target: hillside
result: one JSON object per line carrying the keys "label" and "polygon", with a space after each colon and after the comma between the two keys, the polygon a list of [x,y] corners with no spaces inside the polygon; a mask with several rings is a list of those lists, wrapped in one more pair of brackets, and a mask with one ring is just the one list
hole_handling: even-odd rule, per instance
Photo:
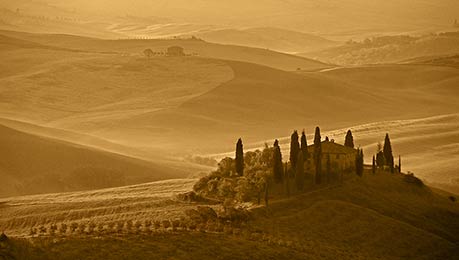
{"label": "hillside", "polygon": [[450,32],[448,33],[443,33],[420,36],[399,35],[375,37],[370,39],[368,38],[360,42],[351,41],[342,46],[334,47],[316,52],[303,53],[297,55],[316,59],[334,64],[347,65],[377,64],[384,63],[395,63],[420,57],[431,56],[435,56],[454,55],[459,53],[459,32]]}
{"label": "hillside", "polygon": [[227,29],[211,30],[200,33],[194,33],[194,35],[207,41],[212,42],[226,44],[230,44],[263,48],[289,53],[298,53],[316,51],[325,49],[340,44],[338,43],[313,34],[302,33],[284,29],[265,27],[260,27],[258,28],[236,29]]}
{"label": "hillside", "polygon": [[[258,143],[261,148],[264,141],[272,142],[273,138],[288,135],[286,129],[312,129],[318,124],[326,131],[394,120],[407,120],[454,114],[458,112],[457,89],[459,78],[458,70],[454,67],[431,64],[410,64],[367,66],[328,69],[314,72],[298,71],[290,72],[250,63],[192,56],[182,57],[156,57],[149,59],[140,56],[111,53],[126,47],[127,53],[135,47],[124,43],[140,44],[134,48],[142,50],[149,41],[123,41],[122,45],[106,44],[108,53],[68,50],[83,44],[93,51],[101,51],[106,41],[81,37],[61,35],[41,35],[8,32],[9,46],[16,47],[2,49],[1,55],[5,62],[1,64],[0,117],[50,128],[56,128],[104,140],[122,147],[114,152],[149,160],[156,161],[159,154],[178,160],[187,155],[222,153],[233,150],[235,138],[241,136],[247,144]],[[20,42],[34,43],[35,48],[27,48],[11,43],[11,37]],[[374,135],[364,145],[370,145],[380,140],[382,134]],[[424,139],[429,137],[413,130],[413,137]],[[448,138],[443,138],[439,145],[452,145]],[[451,132],[440,123],[438,132]],[[42,48],[53,44],[52,39],[59,50]],[[420,162],[422,157],[411,157],[408,161]],[[452,168],[448,167],[448,171],[436,175],[449,176]],[[91,141],[81,144],[100,148]],[[435,176],[430,173],[422,176]]]}
{"label": "hillside", "polygon": [[49,46],[77,50],[82,50],[92,52],[114,52],[122,54],[130,54],[141,55],[142,51],[147,48],[151,48],[153,51],[164,52],[168,47],[177,45],[183,47],[188,54],[197,54],[198,56],[210,58],[241,61],[260,64],[279,69],[292,71],[301,68],[305,70],[319,70],[330,66],[321,62],[297,56],[277,52],[265,49],[211,43],[195,39],[169,39],[135,40],[108,40],[63,34],[35,34],[13,31],[0,30],[0,34],[6,36],[29,41]]}
{"label": "hillside", "polygon": [[[293,259],[353,259],[357,258],[370,259],[440,259],[453,259],[459,249],[457,245],[459,230],[459,205],[424,186],[419,186],[405,181],[402,175],[380,172],[376,175],[366,174],[361,179],[350,173],[343,184],[319,187],[287,199],[273,200],[267,210],[264,206],[252,206],[250,224],[231,234],[205,230],[199,232],[179,227],[176,231],[162,227],[155,228],[144,226],[145,220],[158,221],[186,217],[185,211],[205,203],[192,203],[179,200],[173,195],[190,189],[194,180],[172,180],[112,189],[84,192],[42,195],[8,198],[0,200],[2,207],[0,227],[10,234],[26,235],[30,228],[63,223],[93,223],[97,228],[92,235],[83,233],[75,234],[53,235],[49,238],[40,236],[27,240],[12,239],[15,250],[8,251],[23,259],[34,256],[38,258],[45,255],[51,258],[57,254],[62,259],[70,259],[76,255],[95,260],[103,254],[109,254],[111,259],[140,255],[154,257],[172,257],[176,259],[212,259],[217,256],[228,259],[244,252],[253,259],[265,259],[283,252]],[[124,230],[120,236],[109,232],[111,222],[124,223],[130,221],[141,224],[132,231]],[[257,250],[248,250],[256,246]],[[111,249],[105,251],[99,248]]]}
{"label": "hillside", "polygon": [[176,168],[146,161],[70,143],[63,141],[28,134],[0,125],[0,183],[0,197],[28,194],[58,192],[94,189],[132,184],[187,176],[191,173],[186,167]]}

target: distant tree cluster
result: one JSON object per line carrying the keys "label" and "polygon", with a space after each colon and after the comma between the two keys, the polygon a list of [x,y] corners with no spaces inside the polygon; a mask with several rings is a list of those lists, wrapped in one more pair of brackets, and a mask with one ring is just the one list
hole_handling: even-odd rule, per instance
{"label": "distant tree cluster", "polygon": [[[291,191],[301,192],[305,189],[307,180],[312,184],[330,183],[335,179],[343,180],[342,171],[354,168],[357,175],[362,177],[364,173],[364,154],[361,148],[355,149],[354,137],[351,130],[348,130],[345,137],[344,146],[334,145],[334,140],[327,137],[322,142],[320,127],[315,128],[313,145],[308,149],[306,134],[303,129],[300,137],[296,130],[290,135],[290,142],[289,161],[284,163],[282,157],[282,151],[279,140],[275,140],[272,147],[266,144],[263,150],[257,150],[244,153],[244,148],[242,138],[237,139],[234,159],[229,157],[223,158],[218,164],[217,170],[202,178],[194,186],[194,190],[198,196],[215,198],[221,200],[251,201],[256,200],[259,204],[263,198],[267,206],[270,197],[282,190],[282,194],[290,195]],[[372,172],[375,173],[377,168],[388,167],[393,171],[394,167],[392,151],[389,135],[387,134],[383,146],[378,143],[378,153],[372,157]],[[323,151],[322,143],[327,144],[327,149],[339,149],[334,154],[338,160],[340,153],[348,156],[355,155],[355,159],[348,157],[346,163],[355,162],[347,168],[337,168],[337,161],[332,162],[331,151],[327,150]],[[399,167],[401,167],[401,161],[399,157]],[[295,185],[289,185],[292,180]],[[342,172],[337,175],[337,170]],[[355,152],[350,154],[349,150]],[[349,152],[342,152],[343,149]]]}
{"label": "distant tree cluster", "polygon": [[[375,173],[376,169],[381,169],[388,168],[392,174],[393,173],[394,173],[396,167],[395,167],[393,154],[392,149],[392,147],[390,139],[389,134],[386,133],[385,139],[384,141],[384,145],[380,145],[382,144],[380,143],[377,144],[377,149],[376,156],[373,156],[374,163],[373,164],[374,171]],[[397,167],[398,172],[401,172],[401,158],[399,155],[399,164]]]}

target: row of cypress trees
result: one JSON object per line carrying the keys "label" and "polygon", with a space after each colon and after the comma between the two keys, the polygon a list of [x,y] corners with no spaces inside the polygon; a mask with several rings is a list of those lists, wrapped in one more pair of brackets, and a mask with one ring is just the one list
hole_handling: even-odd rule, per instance
{"label": "row of cypress trees", "polygon": [[[302,190],[304,186],[304,161],[309,160],[309,154],[307,141],[304,129],[300,138],[296,129],[291,136],[289,162],[290,160],[290,169],[295,172],[295,181],[299,190]],[[390,167],[391,172],[394,172],[394,161],[390,139],[386,133],[383,150],[379,146],[377,155],[373,157],[372,168],[374,173],[376,165],[379,167],[385,165]],[[281,184],[285,178],[290,178],[289,173],[290,172],[287,166],[282,163],[282,155],[278,140],[276,139],[273,146],[273,169],[274,181]],[[315,180],[318,185],[322,182],[322,149],[320,128],[316,126],[314,138],[314,145],[313,158],[315,166]],[[242,139],[239,138],[236,145],[236,152],[235,165],[236,171],[239,176],[243,176],[244,166],[244,157]],[[363,149],[358,148],[356,155],[355,166],[357,175],[362,176],[364,168],[364,160]],[[354,142],[351,130],[348,130],[345,137],[345,147],[354,148]],[[330,168],[330,159],[328,155],[327,160],[327,168]],[[401,171],[401,159],[399,156],[399,171]]]}

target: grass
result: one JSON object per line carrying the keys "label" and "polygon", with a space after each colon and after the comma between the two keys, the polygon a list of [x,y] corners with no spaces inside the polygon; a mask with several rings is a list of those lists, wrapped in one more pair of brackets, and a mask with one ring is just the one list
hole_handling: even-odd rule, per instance
{"label": "grass", "polygon": [[[313,187],[303,194],[297,194],[289,198],[272,199],[269,208],[257,206],[251,208],[251,221],[239,227],[224,226],[220,228],[210,223],[182,224],[186,217],[185,211],[196,207],[197,203],[187,203],[176,200],[174,194],[190,190],[193,180],[173,180],[126,187],[84,192],[29,196],[12,198],[2,201],[1,228],[12,236],[17,252],[24,251],[37,256],[55,258],[57,254],[63,259],[70,259],[76,255],[85,256],[85,259],[95,259],[106,253],[112,259],[139,257],[158,257],[168,259],[212,259],[217,256],[223,259],[285,259],[337,259],[451,259],[458,253],[459,229],[459,205],[428,187],[406,182],[403,175],[380,172],[374,175],[366,172],[362,178],[347,173],[343,183]],[[64,235],[59,231],[63,222],[67,224],[67,230]],[[28,233],[32,227],[38,232],[31,238]],[[51,231],[54,224],[56,229],[55,235]],[[74,224],[75,231],[69,231]]]}

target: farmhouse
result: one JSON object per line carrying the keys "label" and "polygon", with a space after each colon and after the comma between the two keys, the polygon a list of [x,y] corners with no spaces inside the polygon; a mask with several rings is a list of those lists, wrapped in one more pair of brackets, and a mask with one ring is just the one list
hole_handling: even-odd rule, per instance
{"label": "farmhouse", "polygon": [[[340,144],[335,143],[333,139],[329,141],[327,140],[321,142],[322,156],[321,160],[322,162],[322,169],[325,169],[327,162],[328,156],[330,156],[330,160],[331,168],[335,170],[340,170],[338,171],[353,169],[355,168],[355,161],[357,150]],[[308,151],[310,155],[310,158],[307,163],[310,165],[314,165],[312,157],[314,152],[314,145],[308,145]]]}
{"label": "farmhouse", "polygon": [[172,46],[168,48],[167,49],[167,53],[166,51],[167,56],[185,56],[184,49],[182,47],[178,46]]}

